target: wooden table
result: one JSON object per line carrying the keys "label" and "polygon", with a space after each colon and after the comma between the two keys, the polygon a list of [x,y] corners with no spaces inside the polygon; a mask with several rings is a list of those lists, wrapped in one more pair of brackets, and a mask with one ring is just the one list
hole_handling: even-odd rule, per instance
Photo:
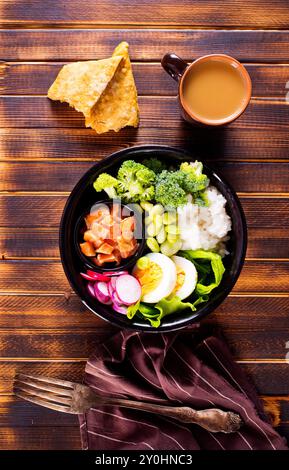
{"label": "wooden table", "polygon": [[[58,249],[58,225],[67,196],[79,177],[93,164],[115,150],[137,144],[154,143],[173,145],[188,149],[197,157],[215,166],[232,184],[240,196],[246,214],[249,230],[249,243],[246,262],[241,276],[232,294],[208,321],[221,324],[240,367],[249,373],[260,394],[265,397],[282,434],[289,436],[289,366],[285,359],[289,343],[289,216],[289,108],[285,101],[286,85],[289,75],[289,8],[286,0],[243,1],[135,0],[76,0],[30,1],[0,0],[1,23],[0,36],[0,126],[0,206],[1,210],[0,249],[0,449],[80,449],[79,431],[76,418],[42,409],[15,399],[11,394],[14,371],[24,370],[78,380],[82,375],[85,363],[96,342],[110,334],[110,327],[85,309],[71,291],[61,266]],[[64,104],[49,101],[45,96],[62,64],[69,61],[106,58],[120,40],[128,40],[139,96],[141,124],[138,130],[126,129],[117,134],[98,136],[91,130],[85,129],[81,115]],[[253,99],[246,113],[230,127],[216,130],[194,129],[180,119],[176,97],[176,85],[161,68],[160,59],[166,51],[174,51],[187,60],[209,53],[229,53],[245,63],[253,82]]]}

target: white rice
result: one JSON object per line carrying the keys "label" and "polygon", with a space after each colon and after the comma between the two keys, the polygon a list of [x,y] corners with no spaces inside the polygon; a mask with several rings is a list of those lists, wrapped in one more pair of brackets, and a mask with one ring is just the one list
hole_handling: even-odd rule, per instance
{"label": "white rice", "polygon": [[231,228],[231,220],[227,213],[225,208],[226,200],[218,190],[213,186],[209,186],[206,191],[209,202],[208,207],[201,207],[191,202],[192,198],[189,198],[189,202],[184,206],[178,208],[178,222],[183,250],[190,250],[200,249],[217,251],[222,256],[228,253],[225,248],[225,243],[229,238],[227,235]]}

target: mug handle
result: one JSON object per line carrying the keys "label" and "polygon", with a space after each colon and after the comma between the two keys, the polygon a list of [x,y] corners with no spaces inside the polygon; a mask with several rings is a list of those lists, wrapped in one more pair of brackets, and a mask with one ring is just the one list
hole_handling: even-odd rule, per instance
{"label": "mug handle", "polygon": [[164,69],[174,80],[178,82],[181,78],[185,70],[188,66],[189,64],[182,59],[180,57],[173,53],[168,53],[164,55],[162,59],[161,64]]}

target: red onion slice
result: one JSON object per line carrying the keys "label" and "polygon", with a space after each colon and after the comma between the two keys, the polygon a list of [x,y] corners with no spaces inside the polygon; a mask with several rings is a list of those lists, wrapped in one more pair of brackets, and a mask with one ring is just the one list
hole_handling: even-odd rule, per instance
{"label": "red onion slice", "polygon": [[112,308],[117,312],[121,314],[126,315],[127,311],[127,307],[123,306],[125,305],[121,305],[114,303],[113,302]]}
{"label": "red onion slice", "polygon": [[109,276],[113,277],[118,276],[124,275],[129,273],[128,272],[128,271],[123,270],[125,271],[111,272],[113,271],[106,272],[106,275]]}
{"label": "red onion slice", "polygon": [[91,280],[97,281],[108,282],[110,281],[110,277],[106,275],[96,272],[95,272],[91,270],[87,270],[86,277],[87,275],[90,279]]}
{"label": "red onion slice", "polygon": [[90,282],[87,285],[87,289],[90,295],[95,298],[96,297],[95,293],[94,284]]}

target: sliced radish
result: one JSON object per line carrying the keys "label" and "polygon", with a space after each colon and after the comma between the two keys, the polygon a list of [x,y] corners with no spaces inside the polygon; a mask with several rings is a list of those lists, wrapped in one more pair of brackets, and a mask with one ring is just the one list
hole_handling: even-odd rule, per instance
{"label": "sliced radish", "polygon": [[[95,272],[91,270],[87,270],[86,277],[87,275],[90,279],[89,280],[99,281],[108,282],[110,281],[110,277],[100,273]],[[84,276],[81,272],[81,274],[84,278]]]}
{"label": "sliced radish", "polygon": [[107,283],[100,281],[101,282],[96,282],[94,285],[94,290],[96,298],[102,303],[108,305],[112,303],[108,290]]}
{"label": "sliced radish", "polygon": [[109,282],[108,284],[107,282],[108,290],[109,294],[112,299],[112,297],[114,292],[114,288],[111,282]]}
{"label": "sliced radish", "polygon": [[112,290],[115,290],[116,286],[116,277],[112,277],[110,280],[110,284],[112,288]]}
{"label": "sliced radish", "polygon": [[127,311],[127,307],[123,305],[118,305],[120,304],[113,303],[112,308],[117,312],[121,314],[122,314],[126,315]]}
{"label": "sliced radish", "polygon": [[94,288],[94,284],[90,282],[87,284],[87,288],[89,293],[92,297],[96,297]]}
{"label": "sliced radish", "polygon": [[141,295],[141,286],[139,282],[136,278],[129,274],[125,274],[118,277],[116,281],[116,292],[119,298],[123,304],[127,305],[131,305],[135,303],[140,299]]}
{"label": "sliced radish", "polygon": [[110,272],[106,272],[107,277],[108,276],[113,276],[111,277],[124,275],[128,274],[128,271],[120,271],[116,272],[108,271]]}
{"label": "sliced radish", "polygon": [[123,303],[117,294],[117,292],[115,291],[113,291],[111,298],[113,302],[114,303],[120,305],[124,304]]}

